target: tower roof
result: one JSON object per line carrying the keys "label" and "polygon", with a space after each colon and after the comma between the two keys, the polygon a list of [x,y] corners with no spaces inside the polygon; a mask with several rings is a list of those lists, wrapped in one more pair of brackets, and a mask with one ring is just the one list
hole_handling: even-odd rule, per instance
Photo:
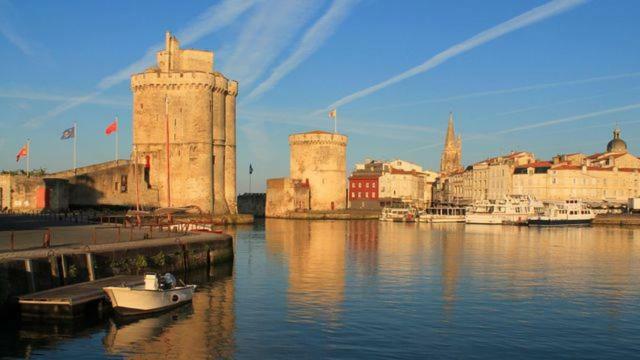
{"label": "tower roof", "polygon": [[450,114],[448,122],[448,126],[446,135],[445,140],[445,148],[449,146],[451,146],[455,144],[455,140],[456,140],[453,121],[453,115],[451,111]]}
{"label": "tower roof", "polygon": [[626,142],[621,139],[620,136],[621,131],[617,126],[613,131],[613,138],[607,145],[607,152],[625,152],[627,151],[627,147]]}

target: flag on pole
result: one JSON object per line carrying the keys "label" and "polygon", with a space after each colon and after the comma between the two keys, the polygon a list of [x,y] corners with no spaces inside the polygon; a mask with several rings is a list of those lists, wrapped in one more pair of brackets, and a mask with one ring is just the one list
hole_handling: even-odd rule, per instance
{"label": "flag on pole", "polygon": [[28,155],[28,144],[25,144],[19,151],[17,154],[16,158],[16,162],[20,162],[18,161],[23,157],[27,157]]}
{"label": "flag on pole", "polygon": [[249,169],[249,174],[252,174],[253,173],[253,169],[252,164],[250,164]]}
{"label": "flag on pole", "polygon": [[63,131],[62,135],[60,139],[63,140],[74,138],[75,138],[75,126],[74,126]]}
{"label": "flag on pole", "polygon": [[106,129],[105,128],[105,133],[107,136],[114,132],[116,132],[118,129],[118,125],[117,120],[114,120],[111,124],[110,123]]}
{"label": "flag on pole", "polygon": [[337,110],[335,109],[331,109],[333,110],[329,111],[329,114],[328,114],[331,119],[335,119],[337,115]]}

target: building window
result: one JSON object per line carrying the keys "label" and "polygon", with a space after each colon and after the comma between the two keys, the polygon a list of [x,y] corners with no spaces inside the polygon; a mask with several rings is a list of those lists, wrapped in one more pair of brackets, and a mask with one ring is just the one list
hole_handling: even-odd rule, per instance
{"label": "building window", "polygon": [[121,193],[126,193],[127,191],[127,189],[128,175],[121,175],[120,190]]}
{"label": "building window", "polygon": [[370,185],[367,181],[366,186],[367,190],[370,186]]}
{"label": "building window", "polygon": [[362,184],[360,181],[358,184],[358,188],[362,188]]}
{"label": "building window", "polygon": [[355,194],[353,191],[351,194],[352,199],[353,198],[355,198]]}
{"label": "building window", "polygon": [[[372,188],[376,188],[376,183],[374,183],[376,182],[372,183]],[[637,183],[637,180],[636,181]]]}
{"label": "building window", "polygon": [[369,198],[369,192],[365,192],[365,198]]}
{"label": "building window", "polygon": [[357,195],[358,198],[361,198],[361,192],[358,192]]}

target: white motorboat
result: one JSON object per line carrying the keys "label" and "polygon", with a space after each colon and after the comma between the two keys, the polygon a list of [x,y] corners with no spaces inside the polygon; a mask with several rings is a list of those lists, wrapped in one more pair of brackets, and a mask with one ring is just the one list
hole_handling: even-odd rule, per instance
{"label": "white motorboat", "polygon": [[415,222],[417,217],[417,211],[413,207],[403,204],[395,205],[383,208],[382,213],[380,219],[381,221],[400,222]]}
{"label": "white motorboat", "polygon": [[528,223],[531,226],[555,226],[578,225],[590,225],[596,215],[587,205],[578,200],[571,199],[561,203],[551,203],[547,204],[542,212],[529,218]]}
{"label": "white motorboat", "polygon": [[507,224],[526,225],[530,216],[535,215],[543,206],[542,202],[535,200],[532,196],[526,195],[509,195],[502,199],[495,201],[489,201],[487,200],[475,203],[465,216],[465,222],[469,224]]}
{"label": "white motorboat", "polygon": [[188,285],[178,286],[175,277],[168,273],[161,277],[156,274],[146,274],[143,285],[130,287],[126,286],[114,287],[107,287],[103,288],[110,300],[115,311],[121,315],[132,315],[156,312],[179,306],[187,303],[191,301],[197,285]]}
{"label": "white motorboat", "polygon": [[433,223],[458,222],[465,222],[465,213],[466,209],[462,207],[444,207],[431,207],[427,209],[420,213],[419,220],[421,222]]}

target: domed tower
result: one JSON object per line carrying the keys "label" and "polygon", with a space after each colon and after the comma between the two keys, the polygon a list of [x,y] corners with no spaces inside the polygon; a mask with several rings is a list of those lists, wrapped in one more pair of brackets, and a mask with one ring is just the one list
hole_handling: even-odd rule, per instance
{"label": "domed tower", "polygon": [[344,135],[322,131],[313,131],[305,133],[289,135],[290,153],[290,178],[308,182],[311,196],[310,207],[313,211],[346,209],[346,191],[347,187],[346,178],[346,149],[348,138]]}
{"label": "domed tower", "polygon": [[626,142],[621,139],[620,136],[621,131],[617,126],[613,131],[613,139],[607,143],[607,152],[627,152],[627,147]]}
{"label": "domed tower", "polygon": [[214,53],[210,51],[180,49],[179,41],[167,31],[166,36],[166,48],[157,53],[157,65],[131,77],[131,87],[133,94],[133,161],[146,164],[145,179],[149,188],[158,190],[159,203],[163,206],[179,206],[196,205],[206,212],[216,214],[235,213],[235,99],[237,95],[237,82],[228,79],[214,69]]}

